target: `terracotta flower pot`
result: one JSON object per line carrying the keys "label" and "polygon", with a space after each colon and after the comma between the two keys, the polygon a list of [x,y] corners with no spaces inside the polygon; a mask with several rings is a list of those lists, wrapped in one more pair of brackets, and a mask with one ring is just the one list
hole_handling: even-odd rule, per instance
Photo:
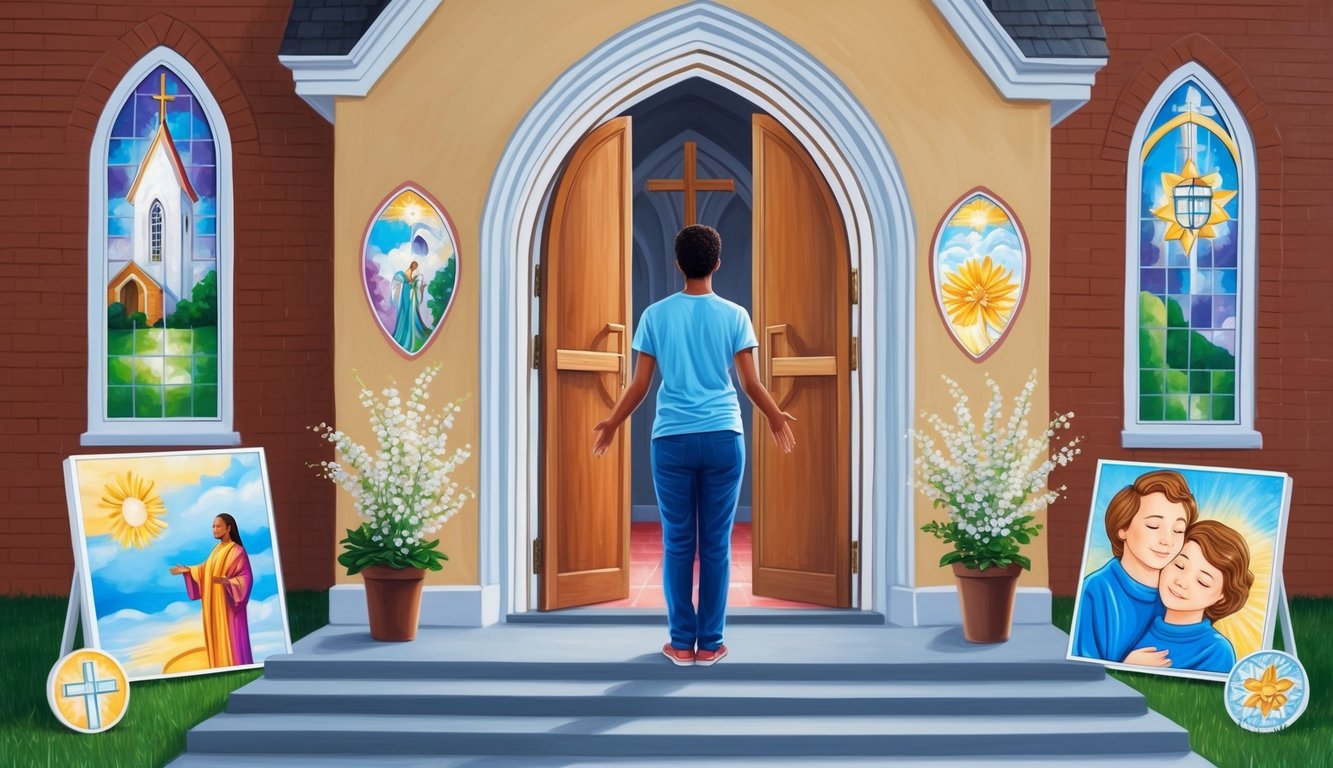
{"label": "terracotta flower pot", "polygon": [[960,563],[953,563],[952,567],[957,580],[965,640],[974,643],[995,643],[1008,641],[1011,629],[1016,593],[1016,583],[1023,567],[1016,563],[1006,567],[977,570],[965,567]]}
{"label": "terracotta flower pot", "polygon": [[397,569],[382,565],[374,565],[361,570],[365,586],[371,636],[376,641],[399,642],[413,640],[417,630],[425,570],[418,568]]}

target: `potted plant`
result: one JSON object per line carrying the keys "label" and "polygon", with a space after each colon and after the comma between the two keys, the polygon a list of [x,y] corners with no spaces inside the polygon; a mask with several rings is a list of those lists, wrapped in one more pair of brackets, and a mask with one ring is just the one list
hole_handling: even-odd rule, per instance
{"label": "potted plant", "polygon": [[1009,638],[1018,575],[1032,564],[1019,550],[1038,534],[1042,526],[1034,523],[1036,511],[1058,498],[1066,486],[1048,490],[1047,478],[1056,466],[1067,466],[1081,451],[1076,437],[1050,451],[1058,433],[1069,428],[1074,412],[1057,415],[1040,435],[1029,436],[1027,419],[1036,382],[1035,369],[1020,394],[1015,397],[1013,411],[1002,423],[1003,398],[998,383],[986,376],[991,395],[978,433],[963,389],[949,377],[943,376],[954,401],[955,425],[935,414],[922,414],[944,445],[941,451],[932,435],[913,429],[911,433],[916,451],[914,487],[931,500],[934,508],[947,507],[949,519],[929,522],[921,528],[952,547],[940,560],[940,566],[952,566],[957,580],[966,640],[977,643],[1003,642]]}
{"label": "potted plant", "polygon": [[415,638],[425,570],[440,571],[448,557],[439,548],[438,531],[475,493],[461,488],[450,476],[471,454],[471,444],[447,453],[448,434],[466,396],[439,409],[427,409],[428,387],[441,368],[433,365],[418,376],[405,402],[392,382],[378,397],[358,378],[360,403],[366,408],[378,449],[372,452],[341,431],[323,423],[311,428],[335,446],[336,460],[318,462],[319,473],[349,493],[362,524],[340,541],[344,549],[337,559],[350,575],[361,574],[365,583],[371,636],[377,641],[406,641]]}

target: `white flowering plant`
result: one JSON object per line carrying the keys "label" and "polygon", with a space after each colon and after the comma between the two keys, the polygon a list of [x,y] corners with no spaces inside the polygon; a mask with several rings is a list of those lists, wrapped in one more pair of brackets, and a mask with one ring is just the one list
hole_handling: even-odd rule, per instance
{"label": "white flowering plant", "polygon": [[466,396],[437,409],[427,410],[428,387],[441,368],[437,365],[422,371],[405,401],[392,381],[377,397],[357,375],[360,402],[369,415],[378,450],[372,452],[346,434],[325,423],[310,428],[336,447],[336,460],[309,465],[350,494],[362,523],[339,542],[345,546],[337,561],[352,575],[375,564],[397,569],[411,567],[439,571],[448,557],[438,549],[440,541],[434,534],[462,508],[467,497],[475,498],[475,493],[461,488],[452,478],[453,472],[472,455],[470,443],[449,453],[447,449],[448,434]]}
{"label": "white flowering plant", "polygon": [[941,567],[955,563],[977,570],[1018,564],[1029,571],[1032,562],[1018,551],[1035,537],[1043,526],[1033,523],[1036,511],[1059,498],[1066,487],[1048,489],[1048,476],[1057,466],[1068,466],[1081,451],[1078,436],[1058,446],[1060,433],[1071,428],[1072,412],[1057,415],[1040,435],[1029,436],[1027,419],[1037,379],[1035,369],[1015,399],[1012,414],[1002,423],[1003,398],[998,384],[987,375],[986,382],[991,394],[978,434],[965,392],[955,381],[943,375],[954,401],[955,425],[935,414],[922,414],[944,445],[942,451],[931,434],[916,430],[910,432],[916,450],[914,486],[936,506],[948,508],[948,521],[932,521],[920,529],[953,546],[940,560]]}

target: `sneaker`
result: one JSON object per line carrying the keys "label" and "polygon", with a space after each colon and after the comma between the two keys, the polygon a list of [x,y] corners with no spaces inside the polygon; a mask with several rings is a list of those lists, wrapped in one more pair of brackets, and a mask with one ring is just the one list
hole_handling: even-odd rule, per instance
{"label": "sneaker", "polygon": [[709,666],[724,658],[727,654],[727,647],[723,644],[714,650],[699,649],[695,655],[694,664],[701,666]]}
{"label": "sneaker", "polygon": [[676,648],[669,643],[663,646],[662,653],[674,664],[680,666],[691,666],[695,664],[695,652],[692,650]]}

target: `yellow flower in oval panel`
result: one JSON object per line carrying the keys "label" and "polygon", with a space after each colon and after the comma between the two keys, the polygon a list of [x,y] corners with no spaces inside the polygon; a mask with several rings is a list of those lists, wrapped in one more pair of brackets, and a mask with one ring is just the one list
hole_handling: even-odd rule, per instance
{"label": "yellow flower in oval panel", "polygon": [[961,197],[942,219],[933,242],[931,274],[937,306],[948,331],[960,348],[974,360],[982,360],[1000,343],[1013,323],[1024,297],[1028,267],[1028,249],[1022,230],[1007,207],[995,197],[979,188]]}

